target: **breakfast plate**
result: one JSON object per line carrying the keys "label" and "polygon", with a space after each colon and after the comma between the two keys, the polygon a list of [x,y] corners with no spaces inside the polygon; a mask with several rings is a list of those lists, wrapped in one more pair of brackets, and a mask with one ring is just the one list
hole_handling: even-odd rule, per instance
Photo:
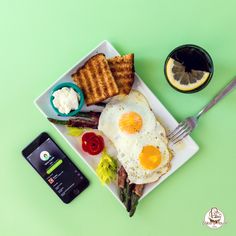
{"label": "breakfast plate", "polygon": [[[86,56],[78,62],[40,95],[35,101],[35,104],[45,117],[49,117],[57,119],[58,117],[50,104],[50,99],[53,88],[59,84],[67,82],[73,82],[71,76],[77,68],[81,67],[88,59],[95,55],[99,53],[103,53],[108,58],[120,55],[117,51],[111,44],[111,43],[105,40],[101,43]],[[199,148],[193,139],[189,136],[180,143],[172,147],[174,156],[171,162],[171,166],[170,170],[157,181],[152,183],[146,184],[143,194],[141,198],[142,199],[146,196],[155,188],[160,184],[173,173],[188,160],[197,152]],[[146,85],[139,76],[135,72],[135,78],[134,83],[132,89],[137,90],[146,96],[151,108],[157,119],[167,131],[169,130],[173,130],[178,124],[174,118],[162,104],[158,99]],[[54,124],[52,124],[55,128],[84,162],[88,165],[92,171],[96,174],[96,168],[99,162],[99,158],[91,158],[87,153],[83,151],[81,147],[78,143],[78,139],[67,134],[67,130],[65,126]],[[107,187],[120,202],[117,183],[110,183]],[[88,107],[87,108],[85,104],[81,111],[101,111],[102,108],[94,105]]]}

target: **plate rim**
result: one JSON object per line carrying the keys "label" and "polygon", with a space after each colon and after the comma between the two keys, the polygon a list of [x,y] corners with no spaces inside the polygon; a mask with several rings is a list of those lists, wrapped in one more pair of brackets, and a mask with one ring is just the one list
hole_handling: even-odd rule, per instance
{"label": "plate rim", "polygon": [[[84,56],[81,58],[72,66],[64,73],[60,76],[42,92],[33,101],[34,104],[37,108],[43,115],[43,116],[47,118],[46,114],[44,112],[41,108],[37,103],[37,101],[63,78],[68,75],[68,73],[76,67],[92,53],[93,53],[100,47],[105,44],[109,47],[119,55],[121,55],[120,54],[109,41],[105,39],[105,40],[101,41],[98,45],[91,50]],[[56,125],[50,122],[50,123],[56,130],[71,148],[96,176],[98,178],[96,173],[95,171],[90,164],[86,162],[82,155],[78,151],[70,142],[69,139],[67,139],[65,135],[63,135]],[[191,136],[189,136],[195,147],[195,150],[193,154],[174,171],[159,183],[147,192],[139,199],[141,200],[143,199],[150,193],[155,189],[170,176],[174,173],[194,156],[199,150],[199,145],[193,140]],[[168,113],[169,115],[176,124],[178,124],[177,120],[174,117],[158,98],[156,96],[153,92],[151,88],[149,88],[146,84],[136,72],[135,71],[135,75],[147,89],[149,89],[151,94],[154,96],[165,109]],[[109,186],[108,184],[105,184],[106,187],[119,202],[124,208],[124,204],[120,201],[119,197],[115,194]]]}

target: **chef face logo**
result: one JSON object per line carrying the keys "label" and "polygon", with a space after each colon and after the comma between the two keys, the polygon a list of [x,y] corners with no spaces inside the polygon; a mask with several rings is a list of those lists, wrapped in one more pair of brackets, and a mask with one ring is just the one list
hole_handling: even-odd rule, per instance
{"label": "chef face logo", "polygon": [[215,229],[222,227],[226,222],[225,222],[223,213],[218,209],[215,207],[212,208],[207,212],[205,216],[204,221],[203,223],[207,225],[209,227]]}
{"label": "chef face logo", "polygon": [[44,151],[43,150],[40,154],[40,158],[42,161],[46,161],[52,156],[48,153],[50,152]]}

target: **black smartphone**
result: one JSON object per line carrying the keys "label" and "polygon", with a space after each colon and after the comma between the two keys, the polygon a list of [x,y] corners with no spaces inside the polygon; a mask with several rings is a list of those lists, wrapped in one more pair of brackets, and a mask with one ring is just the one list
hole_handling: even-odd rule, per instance
{"label": "black smartphone", "polygon": [[53,140],[47,133],[43,132],[25,148],[23,149],[22,153],[25,158],[44,180],[59,197],[64,203],[69,203],[77,196],[88,187],[89,181],[61,149]]}

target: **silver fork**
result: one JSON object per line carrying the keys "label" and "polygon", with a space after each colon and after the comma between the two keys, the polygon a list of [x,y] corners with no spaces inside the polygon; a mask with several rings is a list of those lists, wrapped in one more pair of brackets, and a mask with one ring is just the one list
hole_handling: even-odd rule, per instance
{"label": "silver fork", "polygon": [[171,133],[167,135],[168,139],[169,139],[170,143],[175,144],[180,141],[192,132],[195,127],[197,126],[198,120],[198,119],[221,100],[228,94],[236,87],[236,77],[234,77],[234,78],[224,89],[220,90],[220,91],[206,106],[202,108],[202,110],[195,115],[190,117],[188,117],[180,123],[179,124]]}

